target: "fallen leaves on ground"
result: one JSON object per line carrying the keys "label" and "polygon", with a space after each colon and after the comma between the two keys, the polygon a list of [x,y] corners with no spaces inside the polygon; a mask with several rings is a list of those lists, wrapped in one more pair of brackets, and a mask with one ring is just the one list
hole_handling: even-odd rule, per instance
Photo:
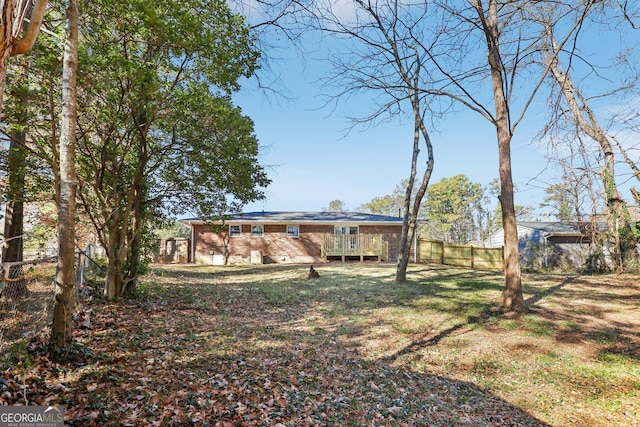
{"label": "fallen leaves on ground", "polygon": [[66,422],[71,425],[102,426],[176,425],[243,426],[337,426],[490,425],[503,426],[544,425],[528,414],[471,384],[433,375],[420,374],[379,362],[365,360],[352,349],[341,343],[336,331],[316,329],[307,332],[298,327],[301,305],[279,308],[263,306],[261,301],[211,302],[207,304],[185,304],[176,300],[159,298],[151,302],[106,303],[98,300],[84,306],[92,312],[90,324],[80,315],[74,334],[77,345],[70,365],[56,365],[45,356],[43,338],[31,340],[28,360],[16,361],[18,368],[5,371],[0,386],[2,404],[61,404],[66,406]]}
{"label": "fallen leaves on ground", "polygon": [[547,276],[530,285],[536,293],[535,312],[519,318],[500,317],[491,311],[501,291],[499,274],[415,267],[415,284],[394,285],[392,266],[324,267],[320,280],[305,281],[306,270],[298,266],[204,269],[165,266],[147,277],[136,300],[110,303],[98,298],[84,302],[74,327],[75,346],[70,350],[68,365],[53,364],[45,354],[46,331],[26,342],[24,350],[5,351],[0,374],[0,404],[64,404],[67,424],[81,426],[449,426],[541,426],[546,424],[579,426],[632,425],[640,410],[632,394],[640,388],[637,365],[638,336],[637,285],[604,287],[601,279],[561,280],[556,286]]}

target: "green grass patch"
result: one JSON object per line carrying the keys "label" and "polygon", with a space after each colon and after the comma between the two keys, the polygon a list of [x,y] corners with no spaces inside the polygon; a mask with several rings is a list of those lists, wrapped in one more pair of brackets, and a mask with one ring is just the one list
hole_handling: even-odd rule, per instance
{"label": "green grass patch", "polygon": [[554,323],[540,318],[536,315],[532,315],[528,314],[523,316],[522,317],[524,327],[531,335],[539,337],[547,336],[551,336],[554,332],[555,327]]}
{"label": "green grass patch", "polygon": [[614,330],[610,329],[603,329],[587,333],[587,337],[593,341],[600,344],[614,344],[619,341],[619,337],[618,333]]}

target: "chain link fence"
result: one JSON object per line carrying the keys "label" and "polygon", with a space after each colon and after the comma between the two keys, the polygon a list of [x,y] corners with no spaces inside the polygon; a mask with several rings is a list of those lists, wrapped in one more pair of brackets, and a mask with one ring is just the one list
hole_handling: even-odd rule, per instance
{"label": "chain link fence", "polygon": [[[31,339],[39,334],[47,335],[52,319],[55,300],[55,280],[57,260],[56,255],[27,262],[0,263],[0,358],[12,345]],[[76,253],[76,295],[77,301],[81,301],[89,295],[99,291],[95,288],[98,283],[96,279],[103,274],[102,267],[92,259],[91,254],[96,252],[95,246],[82,250],[78,249]],[[97,257],[102,254],[97,250]]]}
{"label": "chain link fence", "polygon": [[14,343],[25,339],[29,339],[47,328],[51,321],[54,301],[54,282],[56,262],[56,257],[29,262],[4,263],[0,264],[0,276],[2,280],[0,284],[0,351],[4,351]]}

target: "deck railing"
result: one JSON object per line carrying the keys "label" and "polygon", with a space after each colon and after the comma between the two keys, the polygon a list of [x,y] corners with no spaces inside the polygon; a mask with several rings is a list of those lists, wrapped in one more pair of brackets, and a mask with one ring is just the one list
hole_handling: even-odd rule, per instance
{"label": "deck railing", "polygon": [[388,242],[384,241],[381,234],[334,235],[328,234],[323,236],[321,252],[324,259],[330,256],[341,256],[343,261],[348,257],[359,256],[362,261],[365,256],[370,257],[377,257],[380,261],[388,259]]}

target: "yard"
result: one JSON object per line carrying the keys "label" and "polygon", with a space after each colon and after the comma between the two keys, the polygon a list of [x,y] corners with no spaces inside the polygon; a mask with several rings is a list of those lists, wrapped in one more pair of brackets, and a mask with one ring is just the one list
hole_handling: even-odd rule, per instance
{"label": "yard", "polygon": [[640,285],[636,276],[524,276],[525,296],[533,311],[518,317],[500,314],[496,304],[502,288],[502,273],[456,269],[427,265],[410,265],[407,284],[395,284],[393,264],[316,264],[320,279],[306,280],[307,265],[270,265],[247,267],[164,266],[155,268],[145,278],[136,301],[112,304],[98,299],[82,304],[90,313],[89,320],[80,318],[75,335],[79,344],[73,366],[55,366],[37,351],[42,348],[37,338],[26,343],[17,342],[3,358],[3,400],[10,403],[64,404],[71,423],[78,425],[347,426],[544,426],[640,426]]}

